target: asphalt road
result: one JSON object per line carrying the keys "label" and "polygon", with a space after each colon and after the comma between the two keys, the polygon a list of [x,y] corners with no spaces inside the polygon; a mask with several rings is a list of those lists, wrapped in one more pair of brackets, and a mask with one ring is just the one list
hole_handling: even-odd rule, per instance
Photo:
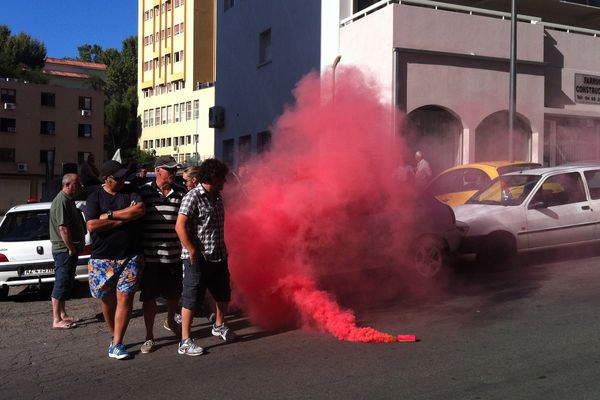
{"label": "asphalt road", "polygon": [[173,399],[212,398],[221,399],[596,399],[600,390],[600,251],[589,255],[579,249],[572,254],[556,252],[519,259],[511,266],[489,270],[465,260],[461,269],[436,296],[419,295],[410,281],[403,295],[358,306],[356,313],[360,323],[391,333],[415,333],[420,339],[417,343],[365,344],[341,342],[326,334],[296,330],[265,332],[254,326],[243,316],[233,316],[230,325],[242,336],[240,341],[228,345],[211,336],[205,319],[198,319],[193,330],[208,353],[197,358],[177,355],[176,339],[161,327],[155,328],[160,347],[153,353],[146,355],[137,352],[145,336],[139,302],[125,340],[135,357],[127,361],[110,360],[106,354],[109,339],[104,323],[96,319],[99,307],[81,285],[68,306],[72,313],[85,319],[78,328],[67,331],[52,331],[50,305],[47,295],[36,292],[11,290],[8,300],[0,304],[0,398]]}

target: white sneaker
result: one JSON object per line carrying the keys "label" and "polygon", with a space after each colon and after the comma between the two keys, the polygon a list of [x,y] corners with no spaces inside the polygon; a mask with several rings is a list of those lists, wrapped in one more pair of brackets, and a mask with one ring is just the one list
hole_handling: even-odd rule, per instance
{"label": "white sneaker", "polygon": [[237,336],[233,331],[232,331],[224,324],[217,326],[214,323],[212,326],[212,335],[214,336],[221,337],[224,341],[229,342],[236,340]]}
{"label": "white sneaker", "polygon": [[179,345],[178,352],[178,354],[193,356],[198,356],[203,354],[204,350],[203,348],[195,344],[194,340],[189,338],[188,339],[182,340]]}

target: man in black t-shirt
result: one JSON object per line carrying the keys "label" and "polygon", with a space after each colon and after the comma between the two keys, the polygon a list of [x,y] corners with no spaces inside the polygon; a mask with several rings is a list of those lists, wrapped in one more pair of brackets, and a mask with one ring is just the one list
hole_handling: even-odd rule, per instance
{"label": "man in black t-shirt", "polygon": [[124,182],[127,171],[118,161],[110,160],[102,165],[101,174],[105,184],[88,196],[84,210],[87,221],[87,227],[92,239],[92,252],[88,266],[90,291],[93,297],[101,300],[102,311],[113,338],[109,346],[108,352],[109,358],[124,359],[130,356],[123,347],[122,341],[130,319],[133,301],[143,266],[143,261],[136,221],[144,215],[145,211],[144,203],[139,195],[125,186]]}

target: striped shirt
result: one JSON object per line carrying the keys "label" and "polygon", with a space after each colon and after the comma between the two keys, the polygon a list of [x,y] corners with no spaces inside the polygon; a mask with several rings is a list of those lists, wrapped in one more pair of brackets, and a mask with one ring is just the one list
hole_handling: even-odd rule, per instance
{"label": "striped shirt", "polygon": [[146,213],[142,220],[143,227],[142,236],[142,240],[144,251],[145,261],[151,263],[175,263],[180,262],[181,254],[181,244],[175,231],[175,225],[181,202],[186,192],[184,188],[178,185],[173,185],[171,190],[165,197],[154,181],[140,187],[139,193],[144,201],[146,209]]}
{"label": "striped shirt", "polygon": [[[208,193],[200,184],[197,187],[189,191],[182,200],[179,213],[185,215],[189,218],[186,229],[195,248],[199,250],[207,261],[214,262],[227,258],[227,251],[224,238],[224,208],[222,199],[219,194],[214,202],[209,201]],[[183,247],[181,259],[189,259],[189,252]]]}

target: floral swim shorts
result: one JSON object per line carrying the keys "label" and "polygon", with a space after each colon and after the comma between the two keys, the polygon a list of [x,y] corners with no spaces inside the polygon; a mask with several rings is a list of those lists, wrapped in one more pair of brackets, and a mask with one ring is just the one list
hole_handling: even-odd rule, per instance
{"label": "floral swim shorts", "polygon": [[140,280],[143,267],[143,258],[137,255],[132,257],[124,259],[90,259],[88,264],[89,284],[91,294],[94,298],[101,299],[115,290],[121,293],[133,294],[137,290],[137,286]]}

